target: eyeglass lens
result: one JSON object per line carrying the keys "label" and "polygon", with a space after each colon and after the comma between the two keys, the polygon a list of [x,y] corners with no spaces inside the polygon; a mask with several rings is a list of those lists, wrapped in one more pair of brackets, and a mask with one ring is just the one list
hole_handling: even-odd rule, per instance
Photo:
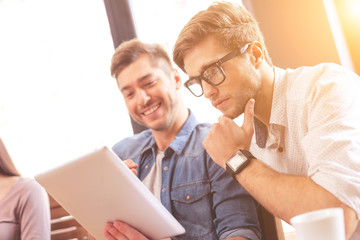
{"label": "eyeglass lens", "polygon": [[[215,86],[221,83],[225,78],[225,77],[219,65],[215,64],[204,71],[201,77],[199,77],[203,79],[210,84]],[[187,86],[192,93],[196,96],[200,96],[203,94],[203,90],[201,84],[201,79],[194,79],[191,81],[187,82]]]}

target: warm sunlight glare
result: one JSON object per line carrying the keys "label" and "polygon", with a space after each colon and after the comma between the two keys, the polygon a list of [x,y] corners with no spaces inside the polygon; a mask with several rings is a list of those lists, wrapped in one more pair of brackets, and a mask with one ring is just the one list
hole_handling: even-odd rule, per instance
{"label": "warm sunlight glare", "polygon": [[358,0],[344,0],[345,7],[346,11],[348,14],[348,18],[353,20],[351,21],[354,23],[359,23],[360,21],[360,1]]}

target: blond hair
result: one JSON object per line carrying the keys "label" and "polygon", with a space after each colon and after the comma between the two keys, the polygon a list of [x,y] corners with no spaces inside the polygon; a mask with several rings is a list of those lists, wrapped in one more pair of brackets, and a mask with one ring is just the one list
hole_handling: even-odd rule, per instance
{"label": "blond hair", "polygon": [[191,18],[189,22],[185,26],[180,33],[174,47],[173,54],[173,59],[177,66],[185,72],[184,63],[184,56],[194,47],[208,36],[213,36],[225,49],[232,50],[239,49],[245,44],[254,41],[258,41],[263,45],[264,49],[265,60],[272,66],[272,63],[264,42],[263,36],[261,32],[258,24],[254,17],[241,5],[228,2],[215,2],[205,10],[201,11]]}

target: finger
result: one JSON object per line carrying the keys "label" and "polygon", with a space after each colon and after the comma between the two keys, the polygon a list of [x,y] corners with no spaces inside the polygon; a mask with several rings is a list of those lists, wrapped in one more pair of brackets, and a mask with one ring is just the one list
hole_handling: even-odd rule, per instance
{"label": "finger", "polygon": [[137,168],[138,166],[138,164],[133,161],[134,160],[128,159],[122,162],[126,163],[124,164],[126,165],[131,169]]}
{"label": "finger", "polygon": [[234,127],[234,126],[239,127],[234,121],[234,120],[224,115],[222,116],[220,116],[218,120],[219,122],[218,124],[220,128],[221,125],[221,129],[224,130],[224,126],[226,129],[230,129]]}
{"label": "finger", "polygon": [[119,230],[116,228],[112,222],[107,222],[105,226],[104,232],[104,236],[109,240],[128,240],[126,236]]}
{"label": "finger", "polygon": [[114,225],[115,228],[125,236],[126,236],[127,239],[147,240],[147,238],[135,229],[129,225],[125,223],[118,220],[116,220],[113,225]]}
{"label": "finger", "polygon": [[107,231],[105,231],[103,235],[104,235],[104,237],[108,240],[116,240],[116,238],[115,238]]}
{"label": "finger", "polygon": [[226,116],[222,115],[218,117],[218,123],[221,124],[225,122],[226,120]]}
{"label": "finger", "polygon": [[219,123],[223,121],[221,120],[223,119],[219,118],[219,122],[217,123],[213,123],[211,128],[209,132],[208,130],[208,137],[212,137],[210,136],[212,135],[218,131],[221,127],[221,123]]}
{"label": "finger", "polygon": [[138,173],[136,169],[131,169],[131,170],[136,176]]}
{"label": "finger", "polygon": [[242,128],[248,133],[253,131],[254,117],[254,111],[255,101],[254,99],[250,99],[247,103],[245,107],[244,116],[244,120]]}
{"label": "finger", "polygon": [[129,238],[127,238],[125,234],[119,231],[118,230],[117,228],[113,227],[111,228],[110,228],[108,232],[110,236],[111,236],[113,237],[109,239],[122,240],[129,240]]}

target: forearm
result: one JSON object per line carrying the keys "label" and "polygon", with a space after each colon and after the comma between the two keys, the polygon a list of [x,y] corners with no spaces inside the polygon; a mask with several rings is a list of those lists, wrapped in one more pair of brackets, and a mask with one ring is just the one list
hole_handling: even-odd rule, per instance
{"label": "forearm", "polygon": [[252,159],[250,163],[241,173],[237,175],[237,179],[256,200],[276,216],[287,222],[294,216],[306,212],[324,208],[335,207],[340,207],[344,209],[345,224],[347,236],[351,236],[356,227],[357,221],[356,215],[354,211],[346,205],[341,202],[332,194],[317,184],[309,177],[281,174],[273,170],[257,159]]}

